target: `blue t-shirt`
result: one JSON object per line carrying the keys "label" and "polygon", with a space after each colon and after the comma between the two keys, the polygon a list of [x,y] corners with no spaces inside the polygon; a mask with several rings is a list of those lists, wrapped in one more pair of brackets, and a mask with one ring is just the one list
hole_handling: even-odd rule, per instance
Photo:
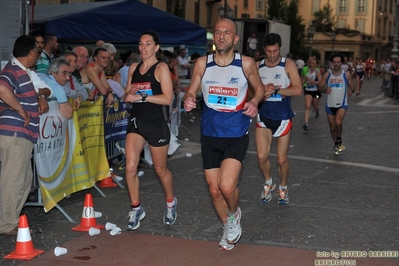
{"label": "blue t-shirt", "polygon": [[66,95],[66,91],[65,87],[59,84],[54,78],[51,74],[42,75],[38,74],[40,78],[42,78],[50,87],[53,93],[52,92],[52,97],[56,98],[58,103],[60,104],[68,102],[67,96]]}

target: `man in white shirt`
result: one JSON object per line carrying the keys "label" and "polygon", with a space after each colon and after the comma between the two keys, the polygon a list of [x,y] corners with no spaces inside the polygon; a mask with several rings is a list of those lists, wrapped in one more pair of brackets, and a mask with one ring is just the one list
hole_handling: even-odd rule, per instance
{"label": "man in white shirt", "polygon": [[186,49],[181,47],[180,52],[178,59],[178,64],[177,68],[178,72],[178,75],[180,79],[187,79],[188,77],[188,73],[189,65],[188,60],[186,57]]}
{"label": "man in white shirt", "polygon": [[299,75],[301,76],[302,72],[302,68],[305,66],[305,62],[300,58],[298,58],[295,62],[296,65],[298,70]]}
{"label": "man in white shirt", "polygon": [[254,55],[257,50],[258,38],[257,40],[256,36],[254,32],[248,40],[247,43],[247,49],[249,53],[249,56],[253,57]]}

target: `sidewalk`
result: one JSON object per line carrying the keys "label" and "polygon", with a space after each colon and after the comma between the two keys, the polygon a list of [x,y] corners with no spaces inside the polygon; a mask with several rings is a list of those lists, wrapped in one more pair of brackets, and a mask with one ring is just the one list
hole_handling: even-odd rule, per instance
{"label": "sidewalk", "polygon": [[[90,237],[87,233],[80,233],[70,230],[77,224],[71,224],[56,208],[46,214],[41,207],[27,207],[23,212],[27,214],[30,228],[34,230],[32,237],[35,249],[46,249],[46,253],[28,262],[6,260],[2,258],[15,249],[15,238],[0,236],[1,265],[195,265],[312,265],[332,262],[331,252],[366,251],[366,258],[356,257],[354,253],[344,258],[351,265],[399,265],[399,258],[369,258],[367,251],[395,251],[398,255],[399,247],[398,232],[399,211],[392,203],[397,203],[398,180],[399,174],[398,157],[399,108],[398,101],[381,97],[380,80],[372,79],[363,83],[362,95],[349,97],[349,109],[345,118],[343,140],[347,149],[338,156],[333,155],[332,142],[324,110],[325,96],[321,101],[320,119],[310,118],[308,133],[302,130],[304,105],[302,97],[292,98],[292,105],[296,115],[290,144],[289,159],[291,172],[289,181],[290,203],[287,207],[276,204],[278,195],[274,193],[272,202],[264,204],[259,201],[263,181],[257,163],[252,124],[250,132],[250,144],[241,177],[239,181],[243,234],[241,239],[232,251],[224,252],[218,250],[218,244],[222,231],[211,202],[203,173],[199,142],[199,122],[200,112],[196,111],[182,116],[182,123],[189,131],[181,129],[179,136],[182,146],[168,161],[174,178],[175,194],[179,201],[177,222],[171,227],[163,226],[162,217],[165,209],[164,198],[160,184],[152,169],[147,166],[142,169],[145,173],[141,178],[141,200],[147,215],[136,232],[123,231],[121,235],[111,236],[104,229],[99,236]],[[110,188],[103,190],[107,197],[102,197],[95,189],[79,192],[59,203],[75,221],[80,221],[85,193],[93,193],[94,210],[104,213],[102,217],[97,219],[97,223],[104,224],[109,221],[124,229],[127,223],[127,213],[130,205],[126,189]],[[271,149],[272,175],[278,183],[274,142]],[[68,247],[68,254],[58,257],[54,257],[53,250],[56,246]]]}

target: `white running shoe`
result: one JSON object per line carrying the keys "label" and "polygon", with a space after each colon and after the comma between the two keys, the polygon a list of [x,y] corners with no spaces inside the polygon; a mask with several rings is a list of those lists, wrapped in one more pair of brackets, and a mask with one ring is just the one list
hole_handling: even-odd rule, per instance
{"label": "white running shoe", "polygon": [[226,231],[226,236],[228,243],[233,244],[237,243],[241,237],[242,231],[240,223],[241,217],[241,211],[239,207],[238,207],[235,215],[231,216],[228,216],[226,222],[226,227],[227,233]]}
{"label": "white running shoe", "polygon": [[264,184],[264,189],[261,194],[261,196],[260,198],[263,203],[267,203],[267,202],[271,201],[272,197],[272,193],[275,189],[276,187],[276,183],[273,181],[272,185],[268,185]]}
{"label": "white running shoe", "polygon": [[229,244],[227,241],[226,235],[226,231],[227,231],[223,225],[223,235],[219,243],[219,250],[226,251],[232,250],[234,248],[234,244]]}

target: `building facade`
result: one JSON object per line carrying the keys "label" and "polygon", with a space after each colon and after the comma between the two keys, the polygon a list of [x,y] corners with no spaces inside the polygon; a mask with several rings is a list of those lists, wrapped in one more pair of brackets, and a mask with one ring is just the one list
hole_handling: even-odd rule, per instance
{"label": "building facade", "polygon": [[[334,26],[334,34],[331,32],[315,32],[313,38],[306,38],[304,42],[306,46],[313,50],[318,50],[321,56],[321,62],[327,62],[332,52],[340,52],[348,57],[367,59],[368,57],[372,57],[378,61],[391,57],[392,51],[394,34],[396,30],[395,18],[396,6],[396,0],[300,0],[299,11],[308,27],[314,24],[315,20],[314,14],[325,6],[330,4]],[[354,31],[358,32],[356,35]]]}
{"label": "building facade", "polygon": [[[324,6],[329,5],[332,11],[333,27],[334,33],[328,32],[316,31],[312,38],[306,37],[303,44],[312,51],[318,51],[321,62],[327,62],[332,52],[340,52],[349,57],[366,59],[371,56],[377,60],[381,60],[391,56],[394,43],[394,37],[397,27],[395,21],[397,0],[299,0],[299,12],[307,28],[315,22],[315,12],[322,10]],[[178,15],[183,18],[206,28],[209,32],[208,51],[212,45],[211,35],[214,24],[224,14],[234,18],[268,19],[267,14],[267,0],[139,0],[142,2],[164,11]],[[92,0],[34,0],[36,4],[56,4],[86,2],[96,2]]]}

